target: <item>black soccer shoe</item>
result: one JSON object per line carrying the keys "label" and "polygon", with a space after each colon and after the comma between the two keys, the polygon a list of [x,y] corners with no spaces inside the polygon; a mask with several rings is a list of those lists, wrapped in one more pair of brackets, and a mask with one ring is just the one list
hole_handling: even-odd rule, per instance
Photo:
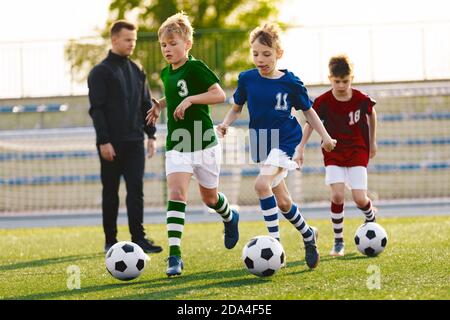
{"label": "black soccer shoe", "polygon": [[153,241],[149,239],[145,238],[139,240],[133,241],[135,243],[141,247],[145,253],[158,253],[162,251],[163,250],[161,246],[155,245]]}
{"label": "black soccer shoe", "polygon": [[224,244],[227,249],[231,249],[234,248],[237,243],[239,239],[239,232],[238,228],[239,216],[238,212],[236,210],[232,210],[232,215],[233,213],[232,219],[228,222],[223,221],[224,225]]}
{"label": "black soccer shoe", "polygon": [[318,231],[315,227],[310,227],[311,232],[312,231],[313,235],[313,239],[310,241],[304,242],[305,248],[305,259],[306,263],[310,269],[312,269],[316,268],[319,262],[320,258],[316,243],[318,236]]}
{"label": "black soccer shoe", "polygon": [[117,241],[113,242],[107,243],[105,243],[104,250],[105,255],[113,245],[117,243]]}

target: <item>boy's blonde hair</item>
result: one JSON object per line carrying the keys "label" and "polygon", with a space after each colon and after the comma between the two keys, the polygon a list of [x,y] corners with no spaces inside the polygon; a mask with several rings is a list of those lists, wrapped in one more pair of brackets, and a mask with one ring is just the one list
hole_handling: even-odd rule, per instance
{"label": "boy's blonde hair", "polygon": [[353,76],[353,64],[350,60],[348,56],[345,54],[340,54],[342,55],[338,55],[331,57],[328,64],[330,76],[338,77],[343,78],[347,76]]}
{"label": "boy's blonde hair", "polygon": [[280,37],[281,31],[280,27],[276,24],[272,23],[266,23],[263,25],[258,27],[251,31],[250,36],[250,44],[253,44],[257,40],[262,44],[267,46],[276,50],[282,49]]}
{"label": "boy's blonde hair", "polygon": [[183,12],[179,12],[167,18],[160,27],[158,31],[158,38],[161,40],[163,36],[168,35],[169,37],[174,34],[178,34],[183,40],[187,41],[189,40],[193,43],[193,35],[194,31],[192,26],[187,15]]}

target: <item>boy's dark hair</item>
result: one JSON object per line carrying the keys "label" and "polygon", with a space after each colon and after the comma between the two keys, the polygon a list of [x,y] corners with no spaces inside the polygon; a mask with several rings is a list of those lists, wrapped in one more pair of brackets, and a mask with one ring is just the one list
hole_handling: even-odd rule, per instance
{"label": "boy's dark hair", "polygon": [[338,55],[331,58],[330,57],[328,68],[329,66],[329,71],[331,76],[338,77],[345,77],[351,75],[353,75],[353,65],[347,55],[343,54],[344,55]]}
{"label": "boy's dark hair", "polygon": [[136,30],[138,29],[136,25],[130,22],[123,20],[119,20],[115,22],[114,22],[111,27],[110,30],[110,35],[112,36],[118,34],[122,29],[126,29],[132,31]]}

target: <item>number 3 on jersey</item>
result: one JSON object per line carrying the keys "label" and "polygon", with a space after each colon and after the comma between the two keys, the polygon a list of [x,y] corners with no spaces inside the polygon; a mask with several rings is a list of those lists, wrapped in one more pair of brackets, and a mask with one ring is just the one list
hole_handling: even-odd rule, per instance
{"label": "number 3 on jersey", "polygon": [[354,112],[353,111],[349,113],[349,119],[350,117],[349,125],[353,125],[357,123],[360,119],[360,110],[358,110]]}
{"label": "number 3 on jersey", "polygon": [[188,94],[188,90],[187,85],[185,80],[182,79],[177,82],[177,87],[181,88],[180,89],[180,91],[178,93],[180,97],[186,97]]}

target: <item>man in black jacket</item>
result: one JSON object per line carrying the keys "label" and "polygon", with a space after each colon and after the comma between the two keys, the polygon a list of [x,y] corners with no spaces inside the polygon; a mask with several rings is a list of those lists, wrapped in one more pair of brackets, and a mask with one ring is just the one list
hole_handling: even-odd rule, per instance
{"label": "man in black jacket", "polygon": [[103,227],[105,234],[105,253],[117,240],[117,220],[119,204],[119,189],[120,179],[123,174],[126,185],[127,193],[126,199],[129,227],[133,242],[137,243],[147,253],[161,252],[162,248],[156,245],[146,237],[143,225],[143,180],[145,163],[144,130],[148,136],[148,156],[152,157],[155,152],[156,143],[155,138],[156,127],[145,125],[145,115],[151,107],[151,98],[145,73],[133,62],[129,58],[135,48],[137,36],[137,28],[134,24],[121,20],[114,23],[110,31],[111,36],[112,48],[105,59],[94,67],[89,75],[88,80],[90,106],[89,113],[93,120],[97,138],[97,148],[99,153],[101,166]]}

